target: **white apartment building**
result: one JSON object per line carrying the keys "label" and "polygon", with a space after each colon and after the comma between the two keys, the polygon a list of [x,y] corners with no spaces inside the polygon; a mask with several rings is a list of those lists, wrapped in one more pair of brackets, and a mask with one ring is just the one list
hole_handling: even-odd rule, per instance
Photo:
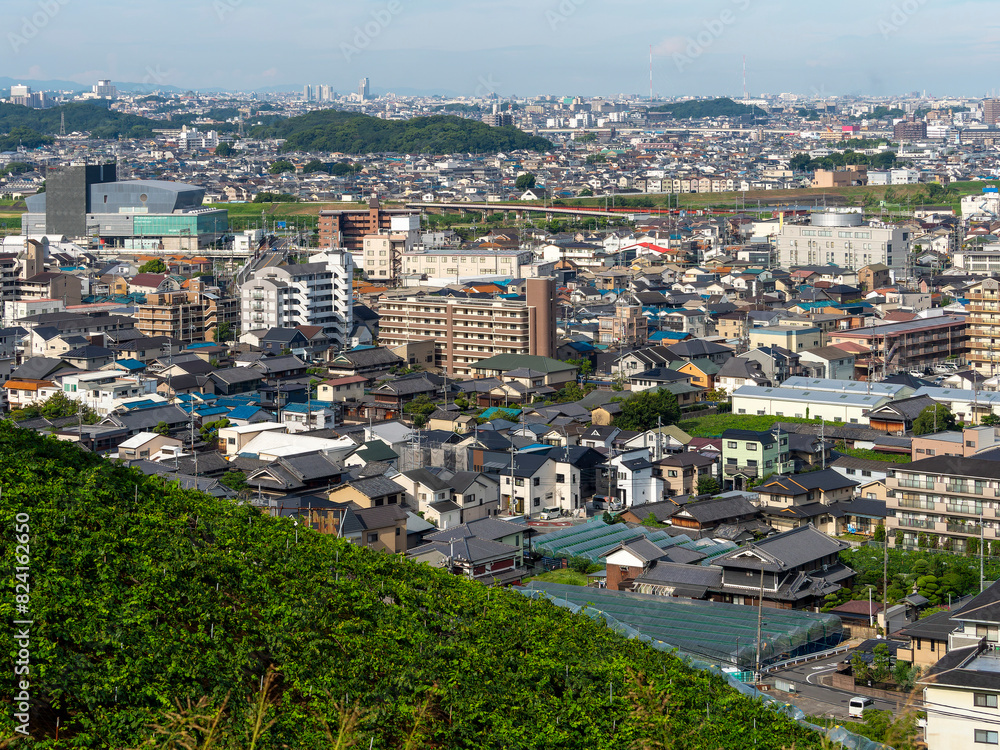
{"label": "white apartment building", "polygon": [[520,267],[531,265],[534,259],[531,250],[475,249],[452,250],[413,251],[404,253],[402,258],[403,276],[426,276],[429,283],[452,283],[487,277],[521,278]]}
{"label": "white apartment building", "polygon": [[977,275],[995,275],[1000,274],[1000,245],[993,244],[980,247],[969,247],[954,251],[953,264],[956,269],[960,269],[970,274]]}
{"label": "white apartment building", "polygon": [[98,371],[68,375],[62,378],[62,391],[66,397],[90,407],[100,416],[106,416],[116,408],[128,400],[156,394],[157,379],[153,378],[122,376],[119,371]]}
{"label": "white apartment building", "polygon": [[244,331],[274,327],[293,327],[301,325],[321,326],[330,339],[331,346],[344,347],[353,326],[353,257],[347,249],[333,248],[313,257],[305,264],[258,269],[241,288],[241,324]]}
{"label": "white apartment building", "polygon": [[[412,249],[415,233],[386,232],[386,233],[364,235],[360,257],[355,256],[355,263],[362,267],[366,279],[373,281],[396,282],[400,270],[394,263],[394,259],[399,259],[401,266],[403,256]],[[404,266],[401,273],[407,273]]]}
{"label": "white apartment building", "polygon": [[912,240],[911,233],[901,228],[876,222],[864,223],[862,213],[813,213],[809,225],[790,224],[786,223],[778,233],[775,239],[779,265],[784,268],[803,266],[832,265],[853,270],[872,264],[883,263],[897,273],[905,270]]}
{"label": "white apartment building", "polygon": [[3,301],[3,326],[14,326],[18,320],[31,316],[65,311],[65,305],[62,299],[46,298],[48,299],[26,299]]}

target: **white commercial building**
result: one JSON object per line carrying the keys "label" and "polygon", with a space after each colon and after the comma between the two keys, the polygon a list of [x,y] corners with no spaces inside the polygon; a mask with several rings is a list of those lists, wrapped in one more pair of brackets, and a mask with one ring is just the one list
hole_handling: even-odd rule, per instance
{"label": "white commercial building", "polygon": [[132,399],[137,399],[156,394],[157,379],[138,376],[122,376],[121,370],[88,372],[64,376],[61,381],[64,395],[91,408],[100,416],[105,416]]}
{"label": "white commercial building", "polygon": [[345,347],[353,325],[353,257],[346,249],[333,248],[310,258],[310,262],[305,264],[264,268],[256,271],[241,288],[241,324],[244,331],[274,327],[321,326],[334,347]]}
{"label": "white commercial building", "polygon": [[767,415],[776,417],[821,418],[827,421],[869,426],[868,412],[892,401],[892,397],[875,394],[860,394],[776,387],[742,386],[733,393],[733,414]]}
{"label": "white commercial building", "polygon": [[905,229],[876,222],[864,223],[862,214],[854,212],[812,213],[810,225],[785,223],[775,240],[780,267],[788,268],[802,266],[832,265],[853,270],[881,262],[897,273],[905,270],[911,242],[911,233]]}

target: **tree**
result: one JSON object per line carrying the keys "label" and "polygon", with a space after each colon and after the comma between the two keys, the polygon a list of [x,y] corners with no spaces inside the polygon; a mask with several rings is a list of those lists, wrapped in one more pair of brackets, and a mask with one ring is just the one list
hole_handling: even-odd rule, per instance
{"label": "tree", "polygon": [[705,476],[698,479],[697,492],[699,495],[714,494],[719,492],[721,488],[716,478],[711,476]]}
{"label": "tree", "polygon": [[860,652],[856,651],[853,656],[851,661],[852,669],[852,673],[856,684],[865,683],[871,678],[869,667],[863,656]]}
{"label": "tree", "polygon": [[873,650],[873,657],[871,673],[874,681],[879,682],[887,682],[891,674],[891,656],[888,645],[884,643],[878,643]]}
{"label": "tree", "polygon": [[72,399],[62,392],[58,392],[42,403],[20,409],[12,410],[9,415],[10,419],[16,422],[39,418],[51,419],[61,419],[71,417],[78,417],[83,424],[95,424],[100,421],[100,417],[88,406]]}
{"label": "tree", "polygon": [[169,435],[170,431],[169,425],[164,421],[160,420],[157,424],[153,429],[153,432],[160,435],[165,436]]}
{"label": "tree", "polygon": [[584,188],[578,192],[578,197],[590,197],[594,195],[593,191],[589,188]]}
{"label": "tree", "polygon": [[246,489],[247,483],[245,474],[241,471],[227,471],[219,478],[219,482],[228,488],[236,492],[240,492]]}
{"label": "tree", "polygon": [[515,185],[516,189],[523,191],[534,188],[536,184],[536,178],[534,174],[530,173],[523,173],[516,178]]}
{"label": "tree", "polygon": [[234,338],[232,325],[228,322],[223,321],[214,330],[214,341],[217,343],[222,343],[230,341]]}
{"label": "tree", "polygon": [[885,527],[883,523],[879,523],[874,529],[873,538],[875,542],[879,543],[883,543],[886,538],[886,531]]}
{"label": "tree", "polygon": [[914,435],[923,435],[937,432],[954,430],[957,421],[948,407],[943,404],[937,404],[924,408],[914,421],[913,426]]}
{"label": "tree", "polygon": [[203,424],[200,429],[200,434],[203,442],[211,444],[218,440],[218,434],[219,430],[230,425],[228,418],[223,418],[216,421]]}
{"label": "tree", "polygon": [[403,407],[403,412],[412,415],[414,426],[419,429],[425,425],[430,414],[437,410],[437,405],[425,394],[421,394]]}
{"label": "tree", "polygon": [[675,424],[680,419],[680,410],[675,396],[667,390],[648,390],[639,393],[622,402],[621,411],[614,421],[614,425],[618,428],[643,432],[655,428],[658,424],[667,425]]}
{"label": "tree", "polygon": [[233,146],[228,143],[223,142],[218,145],[215,150],[215,155],[219,157],[227,157],[231,156],[234,152]]}
{"label": "tree", "polygon": [[168,268],[163,260],[158,258],[149,261],[141,265],[138,270],[141,273],[151,273],[162,274],[167,272]]}
{"label": "tree", "polygon": [[295,172],[295,167],[293,163],[286,159],[279,159],[271,164],[268,169],[268,172],[273,175],[277,175],[286,172]]}
{"label": "tree", "polygon": [[895,546],[900,549],[904,543],[904,532],[898,529],[895,533]]}
{"label": "tree", "polygon": [[983,426],[1000,426],[1000,416],[992,413],[983,417],[980,423]]}

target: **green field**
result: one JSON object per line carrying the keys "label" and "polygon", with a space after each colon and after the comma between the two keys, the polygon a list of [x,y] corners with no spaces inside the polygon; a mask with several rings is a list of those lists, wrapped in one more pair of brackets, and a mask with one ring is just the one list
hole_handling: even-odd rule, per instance
{"label": "green field", "polygon": [[524,579],[524,583],[532,581],[538,581],[570,585],[582,586],[586,586],[588,581],[586,575],[566,568],[553,570],[540,575]]}

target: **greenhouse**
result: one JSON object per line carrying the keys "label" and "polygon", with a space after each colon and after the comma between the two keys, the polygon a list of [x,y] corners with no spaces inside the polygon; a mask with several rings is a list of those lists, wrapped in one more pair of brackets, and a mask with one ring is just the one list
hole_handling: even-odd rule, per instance
{"label": "greenhouse", "polygon": [[737,547],[730,541],[719,541],[708,538],[695,540],[684,534],[672,536],[663,530],[644,527],[630,527],[624,524],[606,524],[599,518],[594,518],[584,524],[570,527],[542,535],[536,538],[533,545],[535,551],[547,557],[558,558],[580,557],[595,562],[604,563],[603,555],[621,542],[641,535],[664,550],[675,546],[695,550],[707,556],[700,564],[709,564],[712,559]]}
{"label": "greenhouse", "polygon": [[[721,665],[733,665],[742,669],[751,669],[756,665],[757,609],[748,606],[651,595],[533,581],[520,590],[524,595],[547,598],[559,605],[573,609],[588,608],[587,614],[600,616],[675,648],[683,653]],[[761,631],[761,663],[765,664],[834,647],[843,639],[840,618],[834,615],[764,607]]]}

